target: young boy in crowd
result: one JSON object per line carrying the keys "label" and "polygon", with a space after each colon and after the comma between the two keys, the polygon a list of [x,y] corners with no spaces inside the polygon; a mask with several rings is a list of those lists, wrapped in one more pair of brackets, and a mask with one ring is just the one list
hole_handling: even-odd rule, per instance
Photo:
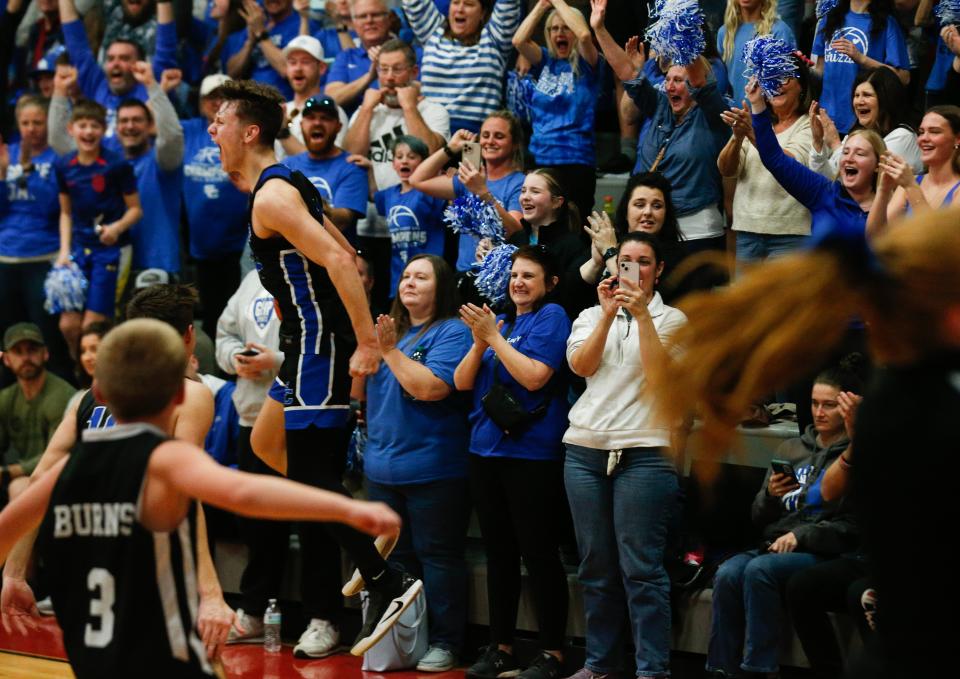
{"label": "young boy in crowd", "polygon": [[74,105],[67,131],[75,141],[77,149],[60,157],[54,165],[59,191],[60,213],[60,249],[56,265],[66,265],[72,258],[88,282],[84,312],[74,311],[61,313],[60,327],[72,355],[76,358],[80,329],[90,323],[114,317],[121,247],[128,242],[127,231],[143,216],[132,166],[119,154],[103,148],[102,142],[106,129],[106,110],[98,103],[83,99]]}
{"label": "young boy in crowd", "polygon": [[386,218],[392,242],[390,297],[395,295],[401,274],[408,260],[415,255],[425,253],[443,256],[444,240],[443,213],[446,203],[443,199],[435,198],[411,187],[408,179],[429,154],[428,146],[417,137],[410,135],[401,135],[394,141],[392,166],[401,179],[400,184],[376,192],[370,169],[371,190],[378,213]]}
{"label": "young boy in crowd", "polygon": [[79,677],[132,676],[149,668],[149,676],[208,677],[213,673],[195,629],[197,616],[195,498],[241,515],[290,520],[339,521],[370,534],[397,534],[400,518],[384,505],[360,501],[279,478],[244,473],[221,467],[194,445],[167,437],[174,412],[183,401],[187,355],[182,338],[168,325],[152,319],[134,319],[108,332],[99,348],[94,387],[97,398],[106,403],[117,424],[113,428],[84,430],[78,451],[59,462],[0,514],[0,562],[20,536],[40,525],[38,544],[48,568],[52,598],[73,672]]}

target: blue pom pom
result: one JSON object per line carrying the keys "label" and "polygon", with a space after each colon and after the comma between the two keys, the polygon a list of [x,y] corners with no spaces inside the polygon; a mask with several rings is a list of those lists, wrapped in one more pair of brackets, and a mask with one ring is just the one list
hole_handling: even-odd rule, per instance
{"label": "blue pom pom", "polygon": [[505,95],[507,108],[520,120],[528,123],[532,122],[532,100],[536,85],[531,75],[521,76],[514,70],[507,73],[507,79]]}
{"label": "blue pom pom", "polygon": [[45,300],[44,307],[47,312],[54,315],[66,312],[83,311],[85,304],[85,295],[88,284],[87,280],[75,263],[71,262],[62,266],[54,266],[48,274],[44,283]]}
{"label": "blue pom pom", "polygon": [[960,24],[960,0],[940,0],[936,6],[935,13],[939,20],[941,26],[944,27],[951,25]]}
{"label": "blue pom pom", "polygon": [[824,17],[836,7],[839,0],[817,0],[815,8],[815,15],[818,20]]}
{"label": "blue pom pom", "polygon": [[785,42],[770,35],[763,35],[749,41],[744,45],[742,57],[747,68],[744,72],[745,78],[756,77],[761,90],[767,98],[779,95],[786,80],[791,77],[798,77],[798,68],[792,56],[792,49]]}
{"label": "blue pom pom", "polygon": [[510,244],[503,244],[490,251],[480,265],[474,283],[476,290],[495,306],[499,306],[506,300],[512,264],[511,257],[518,248]]}
{"label": "blue pom pom", "polygon": [[667,58],[675,65],[688,65],[698,58],[703,52],[706,46],[703,28],[704,17],[697,0],[658,0],[654,9],[657,20],[648,27],[645,33],[645,38],[660,56]]}
{"label": "blue pom pom", "polygon": [[447,226],[457,233],[465,233],[473,235],[479,238],[489,238],[495,246],[505,241],[503,226],[495,207],[472,194],[455,199],[445,210],[443,217]]}

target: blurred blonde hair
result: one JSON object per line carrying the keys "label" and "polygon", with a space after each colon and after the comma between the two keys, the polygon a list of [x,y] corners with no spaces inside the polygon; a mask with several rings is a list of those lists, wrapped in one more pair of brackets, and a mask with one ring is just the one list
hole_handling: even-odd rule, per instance
{"label": "blurred blonde hair", "polygon": [[[844,141],[844,146],[850,140],[857,136],[861,136],[865,138],[870,145],[874,152],[878,166],[882,154],[886,152],[887,148],[884,140],[879,133],[874,130],[865,128],[859,128],[850,132]],[[872,188],[876,189],[877,181],[879,177],[879,170],[874,173]],[[839,166],[837,176],[839,176]]]}
{"label": "blurred blonde hair", "polygon": [[[549,29],[552,20],[555,16],[559,22],[566,24],[554,8],[548,14],[545,21],[543,34],[546,48],[551,57],[558,58],[557,54],[550,38]],[[574,41],[571,45],[570,53],[566,59],[570,63],[572,74],[575,79],[579,77],[579,63],[580,53],[575,37]],[[569,8],[578,14],[583,18],[582,12],[574,6]]]}
{"label": "blurred blonde hair", "polygon": [[685,351],[654,375],[661,415],[669,422],[681,422],[692,412],[702,419],[705,445],[715,456],[728,448],[741,415],[755,399],[793,382],[827,360],[841,340],[851,318],[858,315],[868,323],[870,349],[879,363],[907,364],[944,347],[944,317],[946,310],[960,308],[960,208],[927,212],[888,229],[871,243],[878,269],[838,248],[825,247],[772,260],[751,270],[728,288],[692,294],[678,304],[690,321],[677,335],[676,341]]}
{"label": "blurred blonde hair", "polygon": [[[727,0],[727,5],[724,16],[724,22],[725,32],[722,58],[725,63],[729,64],[734,56],[735,45],[734,38],[739,27],[744,23],[740,10],[738,0]],[[772,26],[778,17],[777,10],[777,0],[762,0],[760,20],[756,24],[756,36],[769,34],[772,30]]]}

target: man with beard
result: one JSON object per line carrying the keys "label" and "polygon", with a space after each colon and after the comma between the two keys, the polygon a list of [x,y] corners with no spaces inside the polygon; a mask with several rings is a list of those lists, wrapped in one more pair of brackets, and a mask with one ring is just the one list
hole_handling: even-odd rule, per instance
{"label": "man with beard", "polygon": [[5,460],[0,469],[0,493],[6,491],[11,501],[29,485],[29,477],[40,458],[51,436],[57,427],[75,390],[65,381],[45,369],[49,354],[39,327],[31,323],[19,323],[8,328],[4,335],[2,360],[4,365],[15,375],[17,382],[0,391],[0,454]]}
{"label": "man with beard", "polygon": [[[123,99],[132,98],[145,102],[148,98],[148,91],[133,77],[133,65],[146,57],[143,46],[128,39],[121,38],[106,44],[104,64],[102,69],[98,64],[90,47],[83,22],[72,0],[59,0],[60,15],[66,46],[72,62],[78,71],[78,80],[82,94],[107,108],[107,128],[105,146],[118,151],[118,140],[114,139],[117,107]],[[177,40],[172,3],[168,0],[157,2],[156,52],[153,61],[153,70],[159,73],[166,69],[177,68],[175,53]]]}
{"label": "man with beard", "polygon": [[[133,247],[133,276],[150,268],[164,272],[153,278],[152,282],[167,283],[180,269],[179,226],[183,177],[184,133],[175,110],[166,93],[178,85],[181,79],[180,70],[169,69],[162,74],[161,83],[157,82],[150,64],[139,60],[131,66],[130,75],[148,94],[148,103],[132,97],[119,102],[116,114],[116,135],[122,147],[124,156],[133,166],[143,209],[143,217],[130,230]],[[51,146],[59,153],[65,153],[73,149],[72,140],[60,132],[51,134]],[[65,107],[57,106],[51,112],[49,127],[54,131],[66,129],[66,122],[58,117]]]}
{"label": "man with beard", "polygon": [[[305,150],[303,134],[301,128],[301,115],[308,99],[320,96],[327,73],[327,66],[324,60],[324,52],[317,38],[301,34],[289,42],[282,51],[286,64],[286,77],[293,91],[293,99],[285,103],[287,125],[279,131],[275,151],[279,159],[298,154]],[[338,144],[342,143],[348,121],[345,113],[339,106],[336,111],[343,128],[336,140]]]}
{"label": "man with beard", "polygon": [[366,170],[350,162],[348,153],[336,145],[335,140],[342,126],[339,116],[339,108],[331,97],[317,95],[307,100],[302,109],[301,129],[307,150],[303,153],[287,158],[284,162],[289,168],[301,171],[319,191],[324,200],[325,213],[330,219],[352,242],[356,241],[356,221],[365,214],[369,189]]}
{"label": "man with beard", "polygon": [[222,69],[232,78],[250,78],[276,87],[287,98],[293,93],[285,79],[287,67],[281,49],[299,34],[300,16],[293,11],[292,0],[265,0],[262,7],[254,0],[242,0],[241,14],[248,25],[228,37],[221,54]]}

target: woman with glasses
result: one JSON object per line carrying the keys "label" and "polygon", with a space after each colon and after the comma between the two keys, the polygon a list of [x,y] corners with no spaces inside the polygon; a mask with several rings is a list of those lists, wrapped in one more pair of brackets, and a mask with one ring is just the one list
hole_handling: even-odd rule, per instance
{"label": "woman with glasses", "polygon": [[466,129],[476,133],[487,116],[501,107],[503,83],[508,57],[512,49],[511,38],[519,26],[521,0],[451,0],[447,17],[443,17],[432,0],[403,0],[403,9],[419,42],[424,46],[421,78],[423,94],[443,104],[450,113],[451,129]]}
{"label": "woman with glasses", "polygon": [[570,411],[569,426],[563,438],[566,449],[564,477],[581,559],[578,575],[583,588],[586,619],[586,665],[570,679],[589,679],[595,676],[618,676],[623,672],[626,629],[622,623],[624,609],[629,615],[638,678],[661,677],[669,675],[671,610],[669,581],[663,563],[668,527],[678,500],[678,477],[667,452],[671,444],[671,432],[653,417],[657,395],[649,383],[650,375],[665,366],[672,352],[671,337],[687,322],[683,312],[664,304],[655,287],[664,268],[657,237],[637,230],[624,236],[617,253],[619,276],[606,278],[597,288],[599,304],[583,311],[574,323],[565,352],[572,372],[586,379],[586,390]]}
{"label": "woman with glasses", "polygon": [[65,377],[71,374],[65,347],[55,317],[44,311],[44,280],[59,251],[59,211],[58,188],[52,167],[56,155],[47,143],[47,116],[49,100],[29,94],[21,97],[15,106],[15,115],[20,135],[20,142],[7,145],[0,138],[0,330],[21,321],[31,321],[40,327],[51,351],[51,369]]}

